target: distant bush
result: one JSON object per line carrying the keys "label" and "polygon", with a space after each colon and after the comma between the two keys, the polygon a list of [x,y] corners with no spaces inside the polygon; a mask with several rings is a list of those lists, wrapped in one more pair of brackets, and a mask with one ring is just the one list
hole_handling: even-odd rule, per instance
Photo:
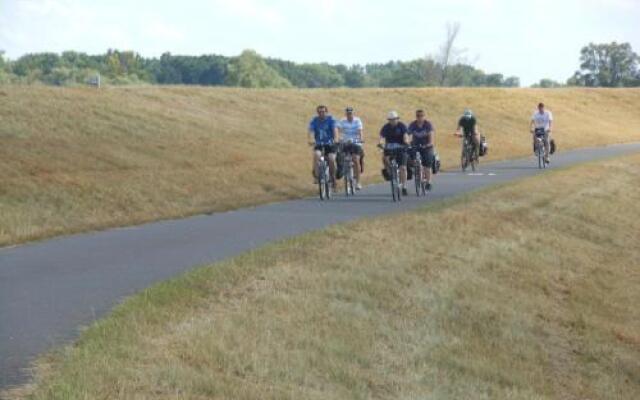
{"label": "distant bush", "polygon": [[488,74],[470,65],[460,63],[448,65],[446,78],[442,80],[443,70],[441,63],[431,58],[347,66],[342,64],[314,63],[299,64],[289,61],[262,57],[253,50],[246,50],[236,57],[227,57],[218,55],[178,56],[166,53],[159,58],[145,58],[135,52],[110,49],[103,55],[90,55],[81,52],[67,51],[60,54],[52,53],[27,54],[12,62],[0,57],[0,82],[40,83],[63,86],[86,84],[89,77],[98,73],[102,76],[104,83],[121,85],[146,83],[158,84],[213,85],[264,88],[294,87],[309,88],[353,87],[415,87],[438,86],[482,86],[517,87],[520,83],[517,77],[504,78],[502,74]]}

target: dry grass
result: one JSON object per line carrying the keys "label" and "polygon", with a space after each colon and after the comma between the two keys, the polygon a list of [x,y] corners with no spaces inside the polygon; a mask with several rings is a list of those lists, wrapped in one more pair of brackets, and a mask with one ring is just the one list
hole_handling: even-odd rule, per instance
{"label": "dry grass", "polygon": [[378,177],[379,161],[374,146],[374,139],[388,109],[395,108],[407,119],[418,106],[427,109],[439,132],[437,143],[446,165],[452,165],[458,154],[458,141],[447,134],[455,129],[456,117],[466,105],[474,108],[492,146],[489,158],[506,158],[529,153],[527,126],[532,106],[543,99],[556,114],[558,142],[565,148],[638,140],[640,129],[640,90],[573,89],[559,90],[508,89],[478,89],[254,90],[211,88],[162,87],[107,88],[98,92],[93,89],[4,86],[0,88],[0,246],[56,235],[233,208],[284,199],[311,193],[309,158],[306,142],[306,125],[317,104],[324,103],[337,113],[348,103],[356,107],[366,126],[369,181]]}
{"label": "dry grass", "polygon": [[88,329],[74,347],[62,350],[45,364],[52,368],[37,379],[33,399],[285,399],[640,399],[640,274],[640,218],[640,155],[555,172],[413,212],[343,225],[270,246],[148,289],[117,308],[112,315]]}

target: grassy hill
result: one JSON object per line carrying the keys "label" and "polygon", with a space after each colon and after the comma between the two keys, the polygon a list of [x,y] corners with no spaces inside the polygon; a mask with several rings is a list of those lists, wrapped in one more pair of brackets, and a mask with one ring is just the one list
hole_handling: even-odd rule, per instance
{"label": "grassy hill", "polygon": [[640,139],[640,90],[576,89],[546,90],[520,89],[411,89],[261,90],[179,87],[128,87],[103,89],[0,86],[0,246],[54,235],[222,210],[309,194],[314,189],[311,185],[309,151],[306,145],[306,125],[317,104],[324,103],[339,117],[345,105],[353,105],[365,123],[368,155],[367,180],[379,179],[379,156],[373,146],[388,109],[396,109],[407,120],[416,108],[425,108],[438,129],[437,145],[446,166],[457,165],[459,141],[450,135],[463,108],[472,107],[478,116],[481,130],[487,134],[491,147],[489,160],[529,154],[528,120],[537,102],[544,101],[556,116],[556,137],[561,149],[635,140]]}
{"label": "grassy hill", "polygon": [[275,244],[220,264],[194,271],[140,293],[117,308],[113,314],[85,331],[78,343],[40,364],[33,399],[139,398],[172,399],[411,399],[640,399],[640,290],[638,233],[640,229],[640,156],[636,155],[550,173],[413,212],[351,223]]}

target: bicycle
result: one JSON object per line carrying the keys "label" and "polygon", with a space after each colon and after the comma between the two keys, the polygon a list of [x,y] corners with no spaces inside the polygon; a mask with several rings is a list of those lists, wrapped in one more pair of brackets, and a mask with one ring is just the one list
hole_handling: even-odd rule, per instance
{"label": "bicycle", "polygon": [[[397,158],[405,149],[402,147],[399,148],[389,149],[393,151],[389,156],[389,165],[387,169],[389,175],[390,187],[391,185],[392,198],[395,203],[401,201],[400,174],[400,167],[398,163]],[[385,149],[382,145],[378,145],[378,147],[384,150]]]}
{"label": "bicycle", "polygon": [[465,172],[470,164],[471,165],[472,171],[475,172],[477,168],[479,160],[477,154],[475,150],[475,146],[470,136],[464,134],[463,142],[461,158],[461,163],[462,171]]}
{"label": "bicycle", "polygon": [[416,194],[418,197],[422,196],[426,196],[427,192],[427,182],[424,178],[424,167],[422,164],[422,158],[420,150],[422,148],[425,146],[414,146],[411,151],[415,151],[415,158],[413,161],[413,172]]}
{"label": "bicycle", "polygon": [[323,153],[318,161],[316,167],[316,173],[318,184],[318,188],[320,200],[330,200],[332,196],[332,183],[330,174],[329,169],[329,163],[326,159],[324,152]]}
{"label": "bicycle", "polygon": [[343,153],[342,162],[342,171],[345,187],[345,194],[347,197],[355,195],[355,177],[354,172],[353,157],[350,151],[344,152],[344,149],[349,147],[349,145],[353,143],[350,141],[342,144],[341,145],[340,149]]}
{"label": "bicycle", "polygon": [[544,129],[538,128],[534,131],[535,137],[534,154],[536,155],[538,163],[538,169],[545,169],[547,164],[545,158],[544,139],[545,133]]}

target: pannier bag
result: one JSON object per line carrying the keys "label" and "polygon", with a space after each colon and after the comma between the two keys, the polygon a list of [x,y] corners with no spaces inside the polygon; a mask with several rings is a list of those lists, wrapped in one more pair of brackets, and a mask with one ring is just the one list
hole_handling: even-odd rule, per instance
{"label": "pannier bag", "polygon": [[479,155],[481,156],[485,156],[488,152],[488,146],[485,135],[484,137],[482,134],[480,137],[480,142]]}
{"label": "pannier bag", "polygon": [[343,176],[343,171],[344,153],[340,150],[336,155],[336,179],[341,179]]}
{"label": "pannier bag", "polygon": [[556,145],[554,139],[551,139],[550,142],[550,154],[554,154],[556,150]]}
{"label": "pannier bag", "polygon": [[432,173],[434,174],[438,174],[440,170],[441,163],[440,161],[439,154],[436,152],[434,152],[434,159],[432,165]]}
{"label": "pannier bag", "polygon": [[390,181],[390,176],[387,169],[385,168],[384,167],[381,171],[383,176],[385,180],[386,181]]}

